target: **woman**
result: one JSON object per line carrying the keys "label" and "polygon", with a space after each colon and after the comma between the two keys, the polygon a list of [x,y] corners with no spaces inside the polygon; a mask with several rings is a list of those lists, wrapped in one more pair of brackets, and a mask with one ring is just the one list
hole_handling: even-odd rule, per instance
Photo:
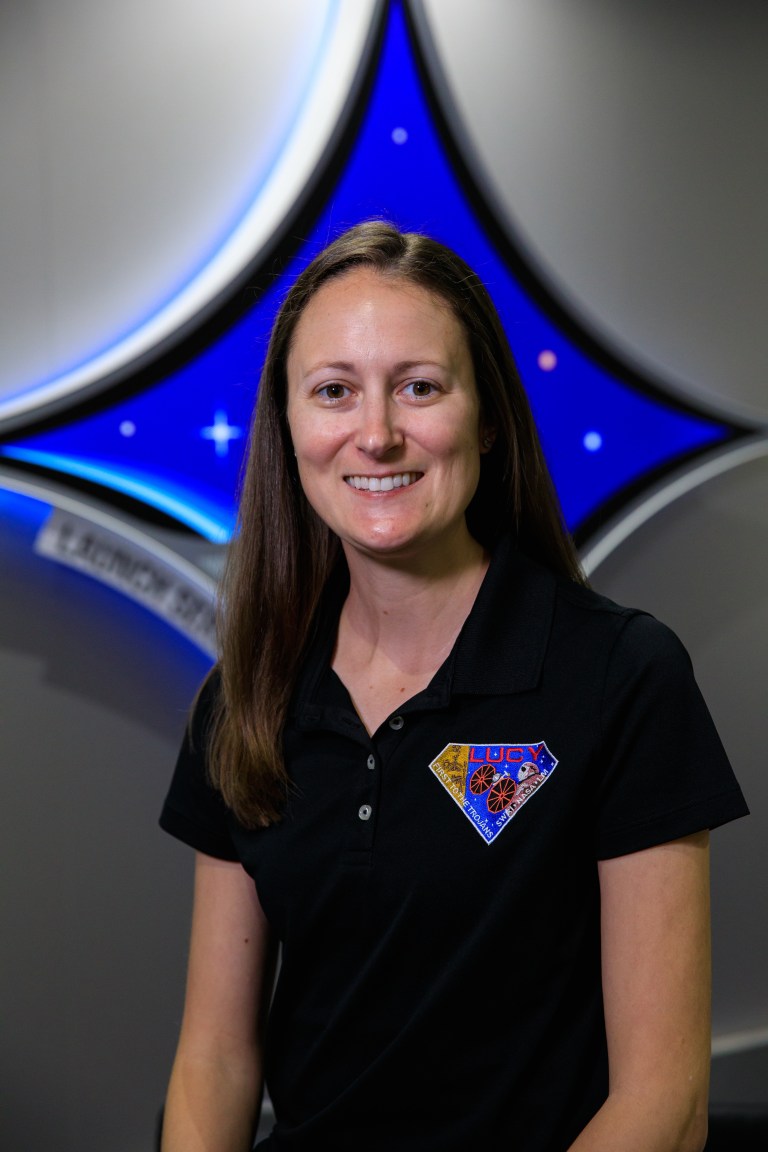
{"label": "woman", "polygon": [[161,825],[196,849],[195,899],[185,1009],[164,1118],[164,1152],[243,1152],[252,1145],[265,1075],[277,1122],[263,1149],[573,1152],[696,1152],[705,1140],[709,1054],[708,830],[747,811],[682,648],[670,631],[644,613],[618,607],[587,588],[558,508],[528,406],[499,319],[480,280],[455,254],[430,239],[371,221],[340,236],[301,274],[277,316],[263,372],[239,516],[223,585],[221,659],[201,692],[162,815]]}

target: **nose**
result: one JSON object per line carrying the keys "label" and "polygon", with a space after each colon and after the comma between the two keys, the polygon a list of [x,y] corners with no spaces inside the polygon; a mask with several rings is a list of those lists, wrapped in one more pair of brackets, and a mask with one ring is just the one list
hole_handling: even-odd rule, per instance
{"label": "nose", "polygon": [[375,458],[383,456],[403,444],[404,437],[396,404],[390,397],[382,395],[366,395],[360,409],[360,417],[356,440],[356,446],[365,453]]}

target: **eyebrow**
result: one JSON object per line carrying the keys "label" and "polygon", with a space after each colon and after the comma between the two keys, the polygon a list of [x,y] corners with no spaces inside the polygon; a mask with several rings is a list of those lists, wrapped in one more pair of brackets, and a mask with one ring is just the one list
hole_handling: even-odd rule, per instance
{"label": "eyebrow", "polygon": [[309,366],[305,374],[308,375],[318,371],[324,370],[353,371],[353,366],[351,362],[341,361],[322,361]]}
{"label": "eyebrow", "polygon": [[[411,359],[398,362],[392,366],[393,373],[397,373],[417,368],[438,368],[447,371],[449,366],[439,361],[424,358],[422,359]],[[304,375],[309,375],[317,371],[328,370],[347,372],[355,372],[355,366],[352,362],[344,361],[322,361],[309,367]]]}

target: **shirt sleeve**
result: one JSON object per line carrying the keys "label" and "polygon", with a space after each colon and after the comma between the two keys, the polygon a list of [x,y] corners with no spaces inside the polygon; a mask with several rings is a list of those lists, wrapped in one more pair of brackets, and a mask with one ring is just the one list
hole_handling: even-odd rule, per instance
{"label": "shirt sleeve", "polygon": [[159,823],[162,829],[198,851],[220,859],[233,861],[238,859],[229,830],[229,812],[220,794],[209,782],[207,767],[207,740],[219,679],[215,668],[203,685],[197,700],[181,746],[167,795],[160,814]]}
{"label": "shirt sleeve", "polygon": [[734,820],[749,811],[709,711],[696,682],[689,654],[674,632],[648,614],[638,613],[627,617],[613,647],[606,674],[602,708],[603,773],[599,784],[597,840],[597,858],[607,858],[634,852]]}

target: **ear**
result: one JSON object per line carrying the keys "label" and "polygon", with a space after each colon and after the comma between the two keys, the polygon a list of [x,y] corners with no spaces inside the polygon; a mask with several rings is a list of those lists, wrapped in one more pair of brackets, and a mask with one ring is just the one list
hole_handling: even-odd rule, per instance
{"label": "ear", "polygon": [[481,454],[487,454],[493,447],[496,437],[496,428],[490,425],[482,424],[480,430],[480,450]]}

